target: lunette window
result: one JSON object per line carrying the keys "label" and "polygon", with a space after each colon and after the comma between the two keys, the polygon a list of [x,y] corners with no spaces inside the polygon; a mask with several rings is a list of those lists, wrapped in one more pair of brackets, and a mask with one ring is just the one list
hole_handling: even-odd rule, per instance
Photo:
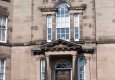
{"label": "lunette window", "polygon": [[85,58],[81,57],[79,58],[78,59],[78,80],[85,80],[85,65],[86,61]]}
{"label": "lunette window", "polygon": [[40,68],[41,72],[41,75],[40,80],[46,80],[46,60],[44,59],[42,59],[40,60],[41,64],[41,70]]}
{"label": "lunette window", "polygon": [[2,15],[0,15],[0,42],[6,42],[6,38],[7,30],[7,17]]}
{"label": "lunette window", "polygon": [[70,39],[70,16],[68,8],[70,6],[65,3],[62,4],[59,4],[57,7],[58,11],[57,9],[56,18],[56,39],[61,39],[69,41]]}
{"label": "lunette window", "polygon": [[4,59],[0,59],[0,80],[5,80],[5,60]]}

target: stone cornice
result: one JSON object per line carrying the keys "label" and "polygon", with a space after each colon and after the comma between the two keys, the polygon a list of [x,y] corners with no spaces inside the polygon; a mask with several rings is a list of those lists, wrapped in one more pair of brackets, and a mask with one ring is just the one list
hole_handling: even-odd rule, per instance
{"label": "stone cornice", "polygon": [[79,45],[74,42],[70,42],[63,40],[60,39],[49,43],[48,43],[41,45],[37,45],[34,49],[33,47],[32,51],[34,55],[45,54],[45,52],[50,51],[76,51],[80,53],[94,53],[94,49],[92,48],[84,48],[86,49],[82,48],[83,47]]}
{"label": "stone cornice", "polygon": [[3,15],[8,16],[9,15],[8,8],[6,7],[0,6],[0,15]]}
{"label": "stone cornice", "polygon": [[[16,46],[29,46],[33,45],[44,44],[48,42],[46,40],[42,40],[40,41],[35,41],[31,42],[19,43],[1,43],[0,41],[0,46],[7,46],[11,47]],[[81,41],[70,41],[77,44],[80,44],[91,43],[94,44],[115,44],[115,41],[92,41],[88,42],[83,40]]]}
{"label": "stone cornice", "polygon": [[[85,10],[87,6],[86,4],[82,4],[81,6],[69,7],[69,10]],[[44,7],[46,8],[38,8],[43,12],[50,12],[57,11],[57,9],[55,8],[48,7],[50,8],[48,8]]]}

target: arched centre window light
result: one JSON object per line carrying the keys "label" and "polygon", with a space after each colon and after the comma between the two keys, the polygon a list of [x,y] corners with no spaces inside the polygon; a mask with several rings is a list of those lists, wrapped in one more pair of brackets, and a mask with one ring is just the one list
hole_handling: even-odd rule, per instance
{"label": "arched centre window light", "polygon": [[70,17],[69,8],[70,6],[66,3],[60,3],[55,7],[57,8],[56,15],[56,32],[57,36],[56,34],[56,39],[61,39],[69,41],[70,39]]}

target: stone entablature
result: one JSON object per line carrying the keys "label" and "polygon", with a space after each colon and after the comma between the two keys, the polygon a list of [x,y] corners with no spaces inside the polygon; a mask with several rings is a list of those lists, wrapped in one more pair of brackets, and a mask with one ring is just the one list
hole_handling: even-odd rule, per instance
{"label": "stone entablature", "polygon": [[38,55],[36,54],[40,55],[38,54],[43,54],[48,51],[77,51],[79,53],[94,53],[94,48],[81,48],[83,47],[73,42],[69,42],[64,40],[58,39],[60,40],[53,41],[49,43],[46,43],[42,45],[37,45],[37,47],[33,48],[32,51],[34,55]]}

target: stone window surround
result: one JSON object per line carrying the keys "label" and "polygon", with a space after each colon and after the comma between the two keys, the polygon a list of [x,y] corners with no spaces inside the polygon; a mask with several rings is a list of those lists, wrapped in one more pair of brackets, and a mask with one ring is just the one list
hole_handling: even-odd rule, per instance
{"label": "stone window surround", "polygon": [[[40,80],[42,80],[46,79],[46,60],[43,56],[40,60]],[[44,71],[44,69],[45,69],[45,70]]]}
{"label": "stone window surround", "polygon": [[9,12],[7,7],[1,6],[0,7],[0,15],[5,16],[6,16],[6,29],[5,34],[6,32],[5,37],[5,41],[0,41],[0,43],[4,43],[3,44],[7,42],[7,31],[8,25],[7,27],[8,23],[8,20]]}
{"label": "stone window surround", "polygon": [[[8,21],[8,17],[4,15],[0,15],[1,16],[1,20],[0,20],[2,23],[0,25],[1,27],[0,30],[1,30],[1,32],[4,32],[4,34],[3,33],[0,33],[2,35],[0,36],[1,37],[1,40],[0,41],[1,43],[6,43],[7,40],[7,21]],[[6,21],[4,22],[4,20]],[[4,24],[3,24],[4,23]]]}
{"label": "stone window surround", "polygon": [[[79,41],[83,39],[83,31],[82,30],[83,29],[83,26],[81,25],[83,21],[82,21],[83,13],[86,7],[86,5],[84,4],[80,6],[72,7],[69,8],[70,12],[69,13],[70,13],[70,20],[74,20],[74,14],[76,14],[76,13],[79,14],[80,23],[79,24],[80,24],[80,30],[79,31],[80,31],[80,35],[79,36],[80,36],[80,38]],[[56,8],[39,8],[41,11],[42,12],[42,15],[44,17],[44,19],[47,19],[45,18],[47,15],[52,15],[52,18],[53,18],[52,20],[53,20],[54,22],[51,23],[56,23],[56,21],[54,21],[55,20],[56,14],[55,14]],[[74,23],[72,21],[70,22],[70,26],[72,26],[72,27],[70,27],[70,41],[74,41],[74,34],[72,33],[74,31]],[[45,28],[46,27],[46,23],[44,24],[44,40],[47,40],[46,38],[47,38],[46,35],[47,32],[45,32],[47,30]],[[53,32],[52,31],[53,35],[52,35],[52,40],[57,40],[55,39],[56,37],[55,37],[56,35],[53,34],[57,34],[55,32],[56,27],[53,29]],[[53,24],[54,27],[56,24]],[[73,35],[71,36],[71,35]],[[53,33],[54,32],[54,33]]]}

